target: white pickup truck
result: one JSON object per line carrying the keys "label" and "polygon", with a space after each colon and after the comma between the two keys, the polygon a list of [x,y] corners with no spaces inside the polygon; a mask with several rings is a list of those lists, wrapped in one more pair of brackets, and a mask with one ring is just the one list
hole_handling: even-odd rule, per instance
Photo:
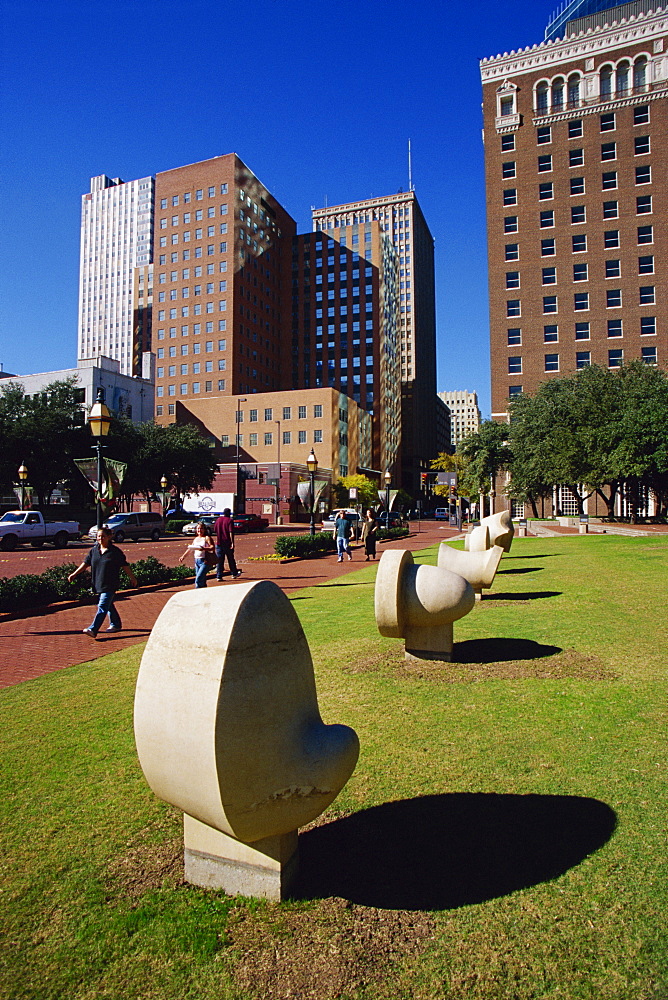
{"label": "white pickup truck", "polygon": [[39,548],[47,541],[52,543],[55,548],[62,548],[67,546],[69,540],[74,540],[79,537],[80,529],[79,523],[74,521],[52,522],[45,522],[41,512],[33,510],[29,511],[8,511],[0,519],[0,549],[4,551],[14,550],[20,543],[29,542],[34,548]]}

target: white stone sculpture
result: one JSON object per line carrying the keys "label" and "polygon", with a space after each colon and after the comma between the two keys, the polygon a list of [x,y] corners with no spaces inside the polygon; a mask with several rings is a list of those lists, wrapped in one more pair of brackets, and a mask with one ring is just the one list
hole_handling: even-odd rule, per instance
{"label": "white stone sculpture", "polygon": [[405,639],[405,657],[409,660],[437,659],[449,661],[452,655],[453,641],[453,622],[465,616],[474,606],[475,596],[471,585],[461,576],[440,567],[414,564],[412,554],[405,550],[389,550],[384,552],[379,564],[375,588],[375,613],[378,629],[383,636]]}
{"label": "white stone sculpture", "polygon": [[290,601],[272,581],[260,581],[223,588],[210,588],[178,593],[170,599],[155,624],[142,659],[136,687],[134,720],[137,751],[146,779],[156,795],[184,811],[185,879],[195,884],[241,894],[284,899],[297,870],[297,828],[315,819],[336,797],[355,768],[359,752],[357,733],[343,725],[324,725],[319,712],[312,661],[305,635]]}
{"label": "white stone sculpture", "polygon": [[476,552],[483,551],[496,545],[501,546],[505,552],[509,552],[514,534],[514,527],[510,512],[506,510],[482,519],[479,526],[473,528],[465,537],[465,547],[466,551]]}
{"label": "white stone sculpture", "polygon": [[470,583],[474,591],[477,600],[481,599],[483,590],[491,587],[504,550],[500,545],[495,545],[483,551],[464,551],[458,550],[445,543],[440,543],[438,557],[438,566],[460,575]]}

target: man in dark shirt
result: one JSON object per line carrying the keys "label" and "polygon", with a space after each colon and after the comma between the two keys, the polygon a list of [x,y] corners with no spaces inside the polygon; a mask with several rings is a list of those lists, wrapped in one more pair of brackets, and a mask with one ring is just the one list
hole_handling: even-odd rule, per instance
{"label": "man in dark shirt", "polygon": [[122,627],[120,616],[114,604],[115,596],[120,584],[120,572],[123,567],[133,587],[137,587],[137,579],[126,558],[124,552],[113,543],[112,532],[106,526],[97,530],[97,541],[78,568],[67,577],[70,582],[86,569],[90,568],[93,590],[99,596],[97,612],[91,625],[82,631],[95,638],[107,614],[110,622],[107,632],[119,632]]}
{"label": "man in dark shirt", "polygon": [[240,576],[242,571],[237,568],[234,553],[234,524],[230,508],[225,508],[222,515],[217,519],[214,525],[214,530],[216,538],[217,574],[217,580],[221,582],[223,578],[225,558],[227,558],[231,574],[235,579]]}

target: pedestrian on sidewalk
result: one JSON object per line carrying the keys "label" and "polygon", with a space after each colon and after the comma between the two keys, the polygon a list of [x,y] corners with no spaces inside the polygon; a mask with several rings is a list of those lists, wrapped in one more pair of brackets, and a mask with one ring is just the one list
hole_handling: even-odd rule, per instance
{"label": "pedestrian on sidewalk", "polygon": [[229,569],[234,579],[238,578],[242,571],[237,568],[234,552],[235,542],[234,524],[230,508],[225,508],[222,515],[214,522],[214,531],[216,538],[215,550],[217,558],[217,581],[223,581],[225,559],[227,558]]}
{"label": "pedestrian on sidewalk", "polygon": [[350,547],[351,523],[343,512],[339,512],[336,517],[332,536],[336,539],[338,562],[342,562],[344,551],[348,556],[349,561],[353,560]]}
{"label": "pedestrian on sidewalk", "polygon": [[195,574],[195,587],[198,589],[207,587],[207,571],[210,564],[209,560],[215,557],[215,548],[207,532],[205,525],[200,522],[196,528],[196,534],[193,542],[188,545],[185,551],[179,559],[180,564],[190,551],[194,552]]}
{"label": "pedestrian on sidewalk", "polygon": [[369,561],[369,558],[375,559],[376,555],[376,539],[378,523],[375,518],[372,510],[367,510],[363,524],[361,538],[364,544],[366,561]]}
{"label": "pedestrian on sidewalk", "polygon": [[117,591],[120,585],[120,572],[123,568],[133,587],[138,587],[137,579],[123,551],[114,544],[111,529],[102,526],[97,532],[97,540],[82,563],[68,577],[69,582],[90,567],[93,591],[98,595],[98,605],[96,614],[91,625],[82,632],[96,639],[106,616],[110,616],[107,632],[119,632],[123,626],[114,602]]}

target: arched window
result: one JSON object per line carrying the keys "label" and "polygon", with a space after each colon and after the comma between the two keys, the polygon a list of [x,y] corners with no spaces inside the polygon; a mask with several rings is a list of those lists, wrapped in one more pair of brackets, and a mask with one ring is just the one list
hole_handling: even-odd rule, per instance
{"label": "arched window", "polygon": [[644,90],[646,83],[647,59],[643,55],[636,60],[634,67],[634,78],[633,83],[635,91],[640,91]]}
{"label": "arched window", "polygon": [[607,99],[611,97],[612,91],[612,67],[608,65],[601,67],[600,74],[600,95],[602,99]]}
{"label": "arched window", "polygon": [[548,109],[548,85],[544,81],[538,84],[536,91],[536,109],[538,113],[547,113]]}
{"label": "arched window", "polygon": [[616,83],[616,91],[617,95],[622,95],[628,93],[629,83],[629,74],[630,66],[628,62],[622,62],[617,66]]}
{"label": "arched window", "polygon": [[568,78],[568,104],[569,108],[575,108],[579,106],[580,96],[580,79],[578,75],[574,74]]}
{"label": "arched window", "polygon": [[558,111],[563,109],[564,101],[564,82],[563,78],[557,78],[552,85],[552,111]]}

